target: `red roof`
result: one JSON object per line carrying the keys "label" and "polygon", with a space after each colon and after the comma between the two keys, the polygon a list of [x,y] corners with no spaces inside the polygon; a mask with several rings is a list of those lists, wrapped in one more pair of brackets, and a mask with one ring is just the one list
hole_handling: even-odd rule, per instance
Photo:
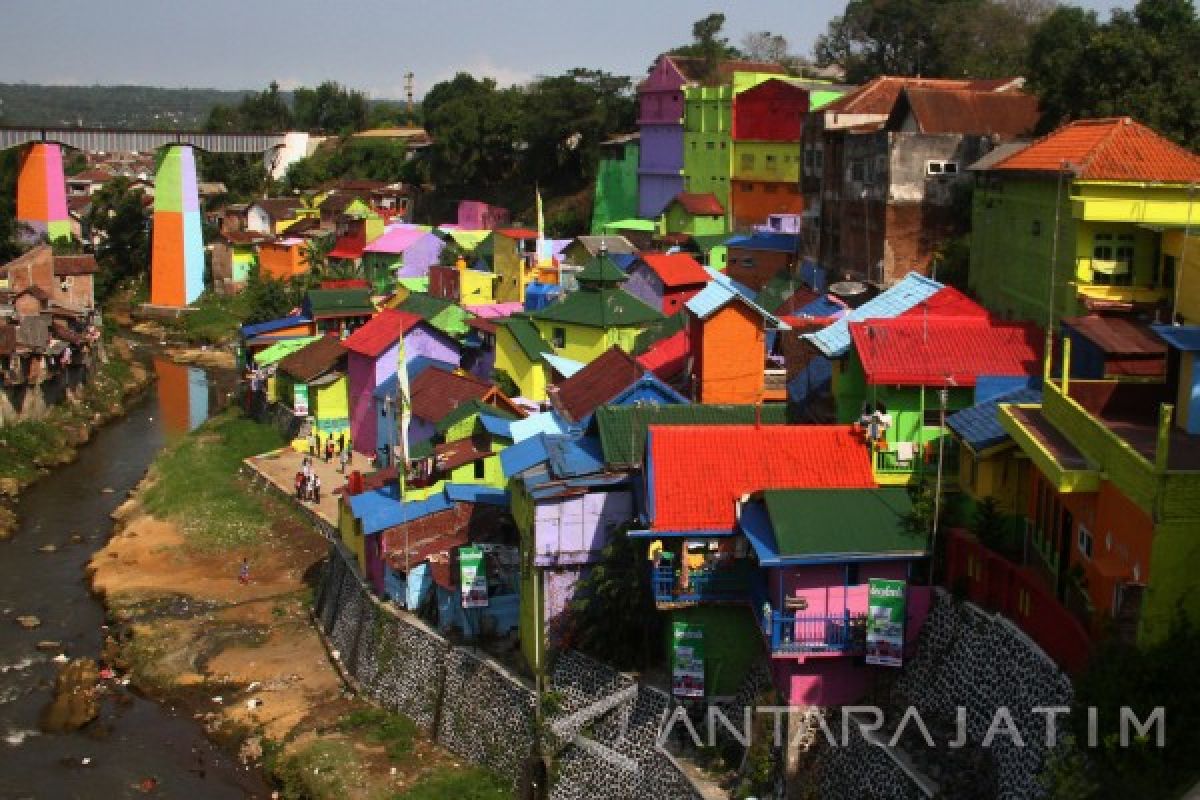
{"label": "red roof", "polygon": [[538,236],[538,231],[532,229],[520,228],[504,228],[502,229],[496,229],[495,233],[507,238],[520,240],[531,239],[536,239]]}
{"label": "red roof", "polygon": [[497,323],[493,320],[473,316],[467,318],[465,324],[469,327],[487,334],[495,335],[497,331]]}
{"label": "red roof", "polygon": [[679,203],[686,212],[694,216],[721,216],[725,215],[725,210],[717,197],[711,193],[692,193],[682,192],[675,196],[674,201]]}
{"label": "red roof", "polygon": [[998,135],[1004,137],[1016,137],[1031,134],[1040,117],[1038,97],[1020,92],[1005,92],[966,90],[951,90],[922,87],[905,87],[900,107],[907,104],[920,132],[928,134],[953,133],[976,135]]}
{"label": "red roof", "polygon": [[708,274],[704,269],[691,255],[684,253],[665,254],[655,253],[644,253],[641,258],[654,272],[662,281],[665,286],[673,288],[699,284],[706,284],[709,280]]}
{"label": "red roof", "polygon": [[669,382],[685,371],[691,352],[691,340],[687,330],[683,330],[657,342],[646,352],[637,358],[639,364],[652,372],[656,377],[665,382]]}
{"label": "red roof", "polygon": [[1071,169],[1077,178],[1085,180],[1101,180],[1176,183],[1180,184],[1200,181],[1200,157],[1169,141],[1152,130],[1128,117],[1082,120],[1066,124],[1022,150],[993,165],[990,169],[1050,172]]}
{"label": "red roof", "polygon": [[448,472],[469,463],[490,457],[494,454],[491,449],[490,441],[485,437],[469,437],[463,439],[438,445],[434,447],[435,463],[436,467],[444,471]]}
{"label": "red roof", "polygon": [[891,319],[877,319],[850,323],[850,331],[868,383],[876,385],[941,386],[948,382],[952,386],[973,387],[978,376],[1016,376],[1040,374],[1043,336],[1039,329],[1030,323],[1002,323],[979,317],[938,317],[904,316]]}
{"label": "red roof", "polygon": [[411,385],[411,406],[413,415],[435,424],[460,405],[471,400],[481,400],[493,390],[492,385],[474,376],[449,372],[436,366],[430,366],[419,373]]}
{"label": "red roof", "polygon": [[990,313],[983,307],[957,289],[948,286],[939,290],[928,298],[898,316],[903,317],[914,317],[923,318],[927,316],[950,317],[975,317],[987,319]]}
{"label": "red roof", "polygon": [[965,90],[997,92],[1019,87],[1018,78],[968,80],[962,79],[938,79],[886,76],[880,76],[824,106],[820,110],[824,112],[854,115],[886,116],[890,113],[901,91],[907,88],[921,88],[945,90]]}
{"label": "red roof", "polygon": [[804,307],[821,297],[821,294],[804,285],[799,285],[776,309],[766,309],[776,316],[794,314]]}
{"label": "red roof", "polygon": [[98,272],[98,266],[93,255],[89,254],[82,255],[62,255],[54,256],[54,275],[59,276],[69,276],[91,274]]}
{"label": "red roof", "polygon": [[344,259],[357,259],[362,256],[365,244],[360,241],[352,240],[351,241],[339,242],[327,255],[328,258]]}
{"label": "red roof", "polygon": [[782,426],[727,425],[707,426],[687,425],[649,426],[648,471],[654,531],[729,531],[735,523],[735,504],[746,494],[767,489],[834,488],[872,488],[876,486],[863,437],[850,426],[824,425]]}
{"label": "red roof", "polygon": [[557,388],[557,406],[562,409],[570,420],[578,421],[589,415],[598,407],[605,404],[641,377],[647,371],[635,359],[615,345],[573,375],[560,383]]}
{"label": "red roof", "polygon": [[350,351],[373,358],[379,356],[422,320],[418,315],[393,309],[386,309],[377,314],[343,341],[343,346]]}

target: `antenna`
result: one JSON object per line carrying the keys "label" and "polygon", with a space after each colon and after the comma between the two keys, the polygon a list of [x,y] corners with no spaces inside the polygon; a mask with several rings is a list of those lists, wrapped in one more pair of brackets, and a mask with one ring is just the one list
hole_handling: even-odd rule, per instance
{"label": "antenna", "polygon": [[412,127],[415,123],[413,111],[413,84],[414,74],[410,71],[404,74],[408,121],[409,125]]}

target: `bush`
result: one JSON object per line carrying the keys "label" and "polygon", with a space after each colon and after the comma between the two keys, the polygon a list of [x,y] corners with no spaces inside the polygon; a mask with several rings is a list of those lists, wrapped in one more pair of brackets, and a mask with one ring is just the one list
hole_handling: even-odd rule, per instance
{"label": "bush", "polygon": [[467,769],[443,772],[428,777],[406,790],[394,796],[392,800],[443,800],[448,797],[457,800],[511,800],[514,794],[508,783],[499,776],[481,768],[467,768]]}
{"label": "bush", "polygon": [[354,711],[340,721],[338,727],[342,732],[363,731],[372,740],[384,745],[390,759],[397,760],[412,751],[417,734],[417,727],[408,717],[381,709],[369,708]]}

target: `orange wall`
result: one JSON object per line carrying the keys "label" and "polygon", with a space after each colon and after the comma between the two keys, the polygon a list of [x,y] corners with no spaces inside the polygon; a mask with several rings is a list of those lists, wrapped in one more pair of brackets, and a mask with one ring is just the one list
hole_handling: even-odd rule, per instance
{"label": "orange wall", "polygon": [[700,360],[698,400],[703,403],[720,403],[751,404],[761,401],[764,387],[764,335],[761,318],[740,302],[732,302],[714,314],[700,326],[698,331]]}
{"label": "orange wall", "polygon": [[[740,226],[764,223],[770,214],[783,213],[797,214],[803,212],[803,196],[800,194],[798,184],[786,182],[773,182],[775,191],[769,193],[763,190],[767,183],[760,181],[735,181],[731,182],[730,197],[734,222]],[[748,187],[751,191],[744,191]]]}
{"label": "orange wall", "polygon": [[[1112,612],[1113,594],[1116,583],[1132,579],[1133,564],[1140,564],[1140,581],[1146,582],[1148,577],[1154,526],[1150,517],[1108,481],[1102,481],[1099,493],[1084,495],[1092,500],[1072,509],[1075,515],[1071,557],[1071,563],[1081,565],[1087,578],[1088,593],[1097,612],[1108,615]],[[1093,537],[1093,557],[1086,559],[1079,550],[1079,525],[1084,525]],[[1097,567],[1097,562],[1103,562],[1109,567],[1108,572],[1118,571],[1124,575],[1105,575]],[[1106,538],[1111,533],[1112,549],[1106,548]]]}
{"label": "orange wall", "polygon": [[304,259],[301,245],[284,246],[264,243],[259,246],[258,254],[260,266],[264,273],[285,281],[293,276],[302,275],[307,271],[307,265]]}
{"label": "orange wall", "polygon": [[184,215],[180,213],[155,213],[152,237],[152,250],[151,301],[152,305],[179,307],[186,306],[184,254]]}

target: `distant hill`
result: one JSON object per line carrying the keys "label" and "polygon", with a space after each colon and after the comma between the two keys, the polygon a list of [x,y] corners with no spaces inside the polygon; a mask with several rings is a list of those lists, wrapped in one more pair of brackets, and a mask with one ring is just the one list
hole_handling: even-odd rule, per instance
{"label": "distant hill", "polygon": [[66,125],[90,127],[195,129],[202,126],[213,106],[219,104],[233,105],[252,90],[179,89],[138,86],[61,86],[0,83],[0,125]]}

